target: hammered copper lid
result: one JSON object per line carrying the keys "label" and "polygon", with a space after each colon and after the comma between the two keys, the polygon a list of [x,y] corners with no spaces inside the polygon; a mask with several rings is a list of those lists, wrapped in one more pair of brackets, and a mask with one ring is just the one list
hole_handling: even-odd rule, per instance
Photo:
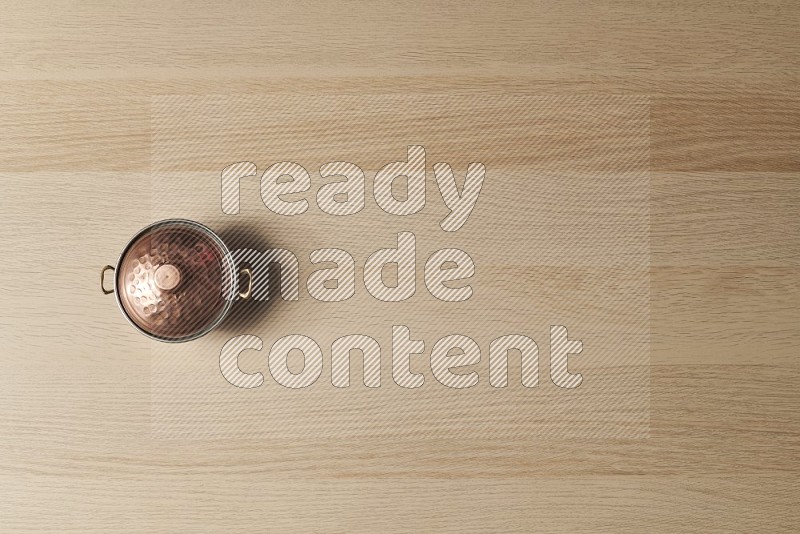
{"label": "hammered copper lid", "polygon": [[174,219],[158,222],[144,229],[132,239],[118,262],[116,276],[116,295],[120,306],[131,323],[147,335],[163,341],[187,341],[203,335],[220,323],[231,306],[235,279],[232,259],[223,242],[208,228],[190,220]]}

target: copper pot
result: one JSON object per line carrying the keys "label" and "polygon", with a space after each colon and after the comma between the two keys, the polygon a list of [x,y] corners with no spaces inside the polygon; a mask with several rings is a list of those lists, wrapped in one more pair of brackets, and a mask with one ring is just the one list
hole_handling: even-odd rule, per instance
{"label": "copper pot", "polygon": [[[107,265],[101,270],[101,288],[105,294],[114,293],[119,307],[128,321],[140,332],[153,339],[168,342],[185,342],[201,337],[212,330],[222,322],[237,297],[247,300],[252,292],[252,271],[247,267],[238,268],[224,242],[211,230],[200,223],[183,219],[168,219],[151,224],[135,235],[124,248],[115,266]],[[106,289],[104,285],[106,271],[115,272],[113,289]],[[246,275],[247,283],[245,290],[239,288],[239,278]]]}

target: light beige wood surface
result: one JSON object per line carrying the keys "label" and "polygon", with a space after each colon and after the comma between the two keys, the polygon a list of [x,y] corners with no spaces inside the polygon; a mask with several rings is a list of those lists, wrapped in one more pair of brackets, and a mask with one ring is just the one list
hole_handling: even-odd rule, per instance
{"label": "light beige wood surface", "polygon": [[[800,348],[800,120],[798,6],[795,2],[685,2],[411,2],[306,4],[107,2],[10,3],[0,20],[0,245],[7,255],[0,269],[0,529],[11,531],[459,531],[796,531],[800,460]],[[126,324],[110,298],[98,292],[98,267],[114,260],[127,239],[165,207],[153,199],[153,97],[160,95],[288,95],[436,95],[453,97],[496,95],[619,95],[650,99],[650,333],[649,437],[644,439],[552,439],[476,433],[452,439],[423,433],[350,439],[329,432],[299,436],[259,434],[209,439],[165,439],[154,432],[153,369],[161,353]],[[307,297],[283,315],[281,333],[293,333],[292,317],[321,312]],[[434,306],[424,300],[396,312],[400,319],[433,320]],[[376,155],[390,162],[404,147],[391,139],[377,142]],[[358,257],[387,243],[377,238],[365,241]],[[298,243],[302,253],[328,242]],[[346,330],[339,333],[358,333],[362,315]],[[455,166],[470,157],[453,149]],[[458,243],[457,237],[438,236],[442,245]],[[402,408],[402,400],[389,395],[390,406]],[[256,324],[253,334],[272,335]]]}

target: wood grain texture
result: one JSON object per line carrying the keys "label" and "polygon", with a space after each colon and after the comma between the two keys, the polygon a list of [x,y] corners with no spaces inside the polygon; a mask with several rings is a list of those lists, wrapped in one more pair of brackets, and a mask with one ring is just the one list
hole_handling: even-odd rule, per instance
{"label": "wood grain texture", "polygon": [[[368,7],[346,1],[320,6],[298,3],[202,2],[193,6],[152,2],[11,3],[0,21],[0,244],[8,254],[0,269],[0,498],[0,529],[8,531],[408,531],[696,531],[797,530],[800,462],[800,365],[800,185],[799,5],[791,1],[616,2],[581,2],[386,2]],[[151,436],[151,355],[148,346],[97,289],[98,267],[114,259],[131,234],[152,221],[150,178],[152,149],[151,102],[159,94],[287,94],[569,95],[586,94],[644,95],[650,98],[651,347],[649,439],[628,440],[445,439],[413,437],[344,440],[260,438],[256,439],[164,440]]]}

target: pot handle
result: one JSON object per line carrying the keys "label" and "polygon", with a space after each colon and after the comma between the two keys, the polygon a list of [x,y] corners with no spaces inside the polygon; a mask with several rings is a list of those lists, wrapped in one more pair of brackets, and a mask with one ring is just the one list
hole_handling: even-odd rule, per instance
{"label": "pot handle", "polygon": [[104,285],[105,277],[105,273],[110,270],[114,273],[115,269],[112,265],[107,265],[102,268],[101,273],[101,289],[104,294],[110,294],[114,292],[115,289],[107,290]]}
{"label": "pot handle", "polygon": [[239,271],[239,275],[246,274],[248,282],[247,283],[247,289],[243,291],[240,289],[238,294],[241,299],[246,300],[250,298],[252,293],[253,283],[253,275],[251,267],[242,267]]}

